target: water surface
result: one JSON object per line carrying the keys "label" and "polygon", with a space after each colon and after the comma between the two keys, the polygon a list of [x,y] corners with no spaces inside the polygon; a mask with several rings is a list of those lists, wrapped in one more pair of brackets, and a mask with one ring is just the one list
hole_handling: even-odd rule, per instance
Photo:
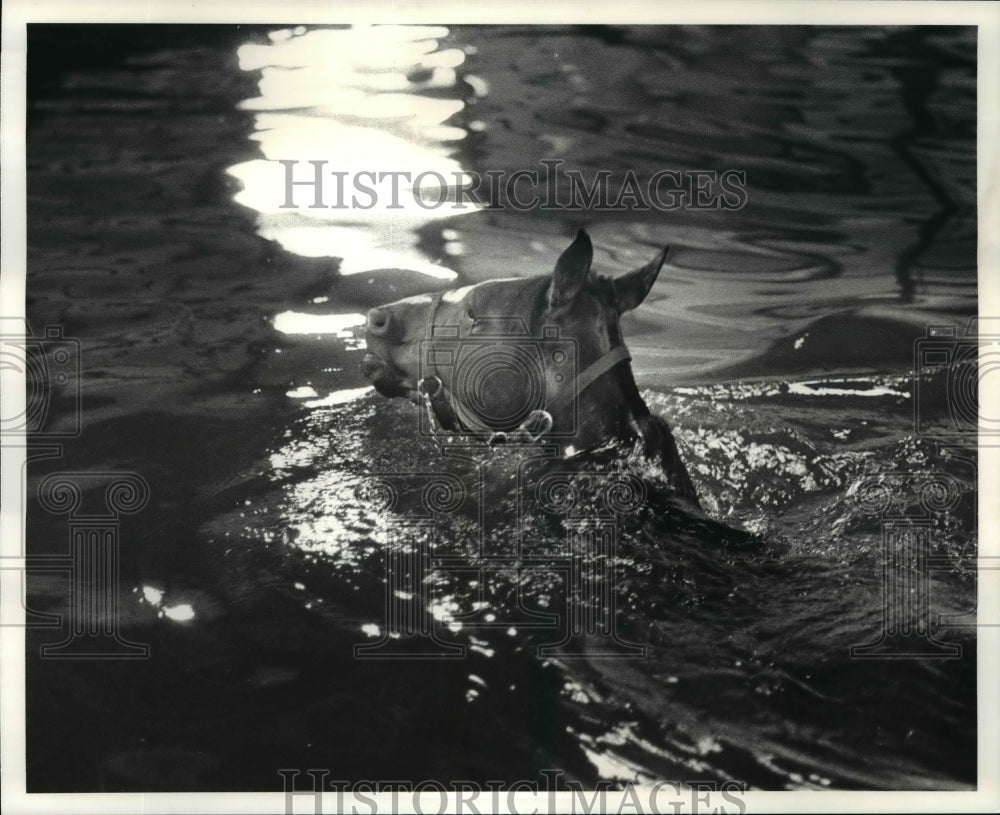
{"label": "water surface", "polygon": [[[180,29],[142,35],[109,27],[82,53],[72,30],[36,29],[30,49],[28,319],[62,325],[82,342],[83,435],[66,443],[63,457],[30,464],[28,546],[39,554],[65,549],[65,519],[45,514],[32,495],[40,478],[55,469],[137,471],[151,484],[151,506],[121,525],[121,622],[129,638],[152,646],[145,663],[54,663],[35,656],[52,631],[29,631],[28,787],[39,790],[280,789],[279,767],[327,767],[339,778],[527,779],[554,768],[583,783],[698,777],[768,789],[957,789],[975,784],[975,580],[975,439],[949,431],[948,381],[931,371],[917,388],[911,379],[914,343],[931,323],[964,326],[975,310],[975,37],[972,29],[750,27],[389,28]],[[621,520],[612,580],[624,640],[647,647],[646,659],[606,660],[592,641],[582,658],[538,655],[547,633],[530,622],[565,601],[559,575],[550,568],[501,569],[486,592],[473,575],[433,565],[431,600],[412,597],[408,608],[464,660],[355,660],[353,650],[385,636],[386,563],[412,545],[392,537],[406,511],[379,509],[367,488],[376,474],[460,473],[488,472],[488,525],[475,502],[450,509],[425,532],[442,555],[470,559],[483,540],[505,553],[527,521],[541,556],[566,554],[560,525],[521,516],[505,481],[518,465],[502,455],[457,465],[419,432],[414,406],[375,397],[360,373],[362,316],[373,304],[495,277],[545,274],[580,225],[593,235],[597,271],[615,275],[644,264],[666,243],[674,248],[652,295],[623,325],[646,402],[670,421],[704,504],[714,518],[760,535],[754,548],[664,510]],[[739,210],[519,211],[513,208],[358,210],[284,208],[281,159],[326,160],[331,168],[508,173],[559,158],[566,168],[647,178],[661,169],[746,172],[747,205]],[[883,511],[869,499],[874,484],[889,484],[897,516],[928,523],[935,568],[926,584],[937,641],[961,647],[961,659],[850,659],[850,647],[876,642],[883,622]],[[33,609],[65,611],[65,584],[40,574],[28,584]],[[937,479],[950,485],[948,511],[927,511],[920,490]],[[632,460],[622,470],[656,494],[656,476]],[[68,401],[55,401],[51,426],[72,421]],[[915,432],[914,403],[928,422]]]}

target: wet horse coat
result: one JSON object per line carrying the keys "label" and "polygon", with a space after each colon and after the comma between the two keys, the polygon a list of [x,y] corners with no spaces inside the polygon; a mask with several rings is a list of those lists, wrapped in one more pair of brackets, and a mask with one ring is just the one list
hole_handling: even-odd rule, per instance
{"label": "wet horse coat", "polygon": [[675,494],[697,505],[697,496],[666,421],[651,414],[636,386],[619,322],[621,314],[639,305],[650,291],[664,263],[666,248],[649,264],[614,280],[592,273],[593,248],[589,236],[582,230],[559,258],[551,276],[487,281],[434,296],[422,295],[371,309],[367,318],[365,372],[380,393],[425,402],[437,423],[446,431],[473,433],[495,442],[514,433],[545,441],[557,440],[575,451],[590,451],[618,443],[641,443],[645,456],[658,464]]}

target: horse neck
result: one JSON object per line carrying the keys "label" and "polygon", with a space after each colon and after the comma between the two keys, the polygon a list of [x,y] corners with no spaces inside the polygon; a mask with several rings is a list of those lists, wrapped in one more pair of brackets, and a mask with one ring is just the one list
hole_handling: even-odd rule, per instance
{"label": "horse neck", "polygon": [[621,363],[595,382],[580,396],[576,418],[577,428],[572,444],[578,450],[592,449],[614,443],[633,443],[641,434],[641,421],[649,417],[649,410],[639,392],[628,363]]}

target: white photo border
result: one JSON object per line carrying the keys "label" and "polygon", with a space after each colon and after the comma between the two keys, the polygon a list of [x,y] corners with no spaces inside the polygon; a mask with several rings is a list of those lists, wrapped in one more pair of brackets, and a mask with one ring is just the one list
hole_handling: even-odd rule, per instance
{"label": "white photo border", "polygon": [[[1000,61],[1000,2],[936,2],[925,0],[816,0],[660,2],[576,3],[567,2],[533,5],[523,0],[501,4],[404,1],[381,4],[319,0],[194,0],[171,4],[169,0],[78,2],[71,0],[5,0],[2,21],[2,143],[0,159],[2,178],[2,253],[0,260],[0,314],[23,319],[25,302],[26,236],[25,122],[26,28],[27,23],[375,23],[524,23],[897,25],[904,24],[971,25],[978,26],[978,135],[979,317],[1000,316]],[[0,631],[0,793],[8,815],[27,813],[273,813],[285,810],[284,793],[175,793],[27,794],[25,790],[25,636],[20,595],[18,561],[25,517],[21,487],[25,447],[5,442],[0,463],[0,554],[5,558],[0,583],[4,626]],[[1000,570],[981,572],[978,584],[978,790],[965,792],[746,792],[747,812],[1000,812],[1000,694]],[[1000,557],[1000,447],[979,446],[979,557]],[[23,377],[2,370],[2,415],[18,415],[25,398]],[[546,812],[553,800],[546,794],[516,793],[517,812]],[[980,391],[984,414],[1000,415],[1000,388]],[[608,793],[607,806],[633,812],[623,793]],[[389,812],[390,797],[374,795],[379,812]],[[565,792],[554,797],[558,812],[570,805]],[[296,811],[313,811],[312,800],[296,801]],[[427,798],[433,812],[439,796]]]}

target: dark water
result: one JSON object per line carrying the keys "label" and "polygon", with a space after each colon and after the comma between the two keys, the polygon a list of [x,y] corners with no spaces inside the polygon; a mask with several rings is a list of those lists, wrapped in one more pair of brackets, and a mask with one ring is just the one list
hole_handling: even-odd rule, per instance
{"label": "dark water", "polygon": [[[157,32],[92,29],[86,50],[75,31],[36,28],[29,43],[29,321],[60,326],[82,343],[82,433],[58,457],[30,464],[28,548],[36,555],[66,550],[66,518],[45,513],[33,495],[42,476],[57,470],[139,472],[151,485],[149,507],[122,522],[120,623],[125,637],[151,646],[145,662],[61,662],[37,659],[37,646],[59,637],[41,627],[28,632],[28,789],[280,789],[279,768],[326,767],[336,778],[531,779],[550,769],[582,782],[703,778],[767,789],[954,789],[975,785],[975,439],[950,427],[951,382],[938,371],[911,382],[914,343],[931,323],[964,326],[975,311],[975,35],[972,29],[740,27],[285,31],[178,28]],[[550,563],[566,556],[566,523],[517,503],[518,455],[474,453],[462,462],[419,434],[413,406],[375,397],[360,374],[360,314],[389,299],[491,278],[545,272],[579,225],[592,233],[599,271],[616,274],[643,264],[666,242],[674,251],[649,300],[623,323],[646,402],[669,420],[709,515],[758,535],[751,544],[720,526],[694,522],[661,502],[656,474],[627,458],[620,473],[647,492],[646,511],[613,515],[618,541],[609,582],[621,640],[646,647],[644,658],[608,659],[599,636],[539,656],[554,632],[530,623],[565,610],[565,581]],[[555,157],[573,168],[647,177],[661,169],[746,171],[747,205],[739,210],[401,212],[281,210],[280,159],[325,159],[347,170],[373,167],[515,171]],[[884,623],[883,535],[905,523],[924,530],[934,570],[905,570],[927,594],[934,641],[918,659],[891,641],[879,659],[851,659],[851,648],[877,642]],[[418,564],[420,550],[433,553],[423,590],[396,596],[414,620],[433,619],[439,648],[465,647],[464,659],[356,660],[354,646],[377,644],[388,630],[386,563]],[[484,488],[412,531],[410,494],[436,472]],[[33,611],[66,609],[66,581],[38,573],[28,583]],[[396,510],[380,509],[371,482],[380,473],[402,486]],[[481,546],[520,563],[469,575]],[[72,426],[69,392],[53,401],[48,430]]]}

